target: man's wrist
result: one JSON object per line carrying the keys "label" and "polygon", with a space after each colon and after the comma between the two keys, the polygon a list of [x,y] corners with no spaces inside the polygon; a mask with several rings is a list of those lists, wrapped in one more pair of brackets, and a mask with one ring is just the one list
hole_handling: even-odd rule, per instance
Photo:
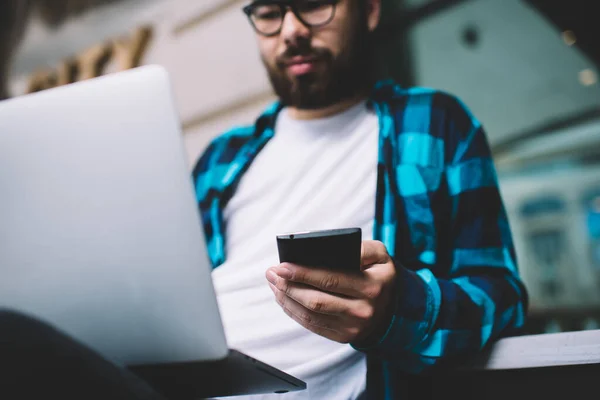
{"label": "man's wrist", "polygon": [[385,305],[374,322],[372,329],[366,333],[363,337],[352,343],[353,346],[357,348],[368,348],[377,345],[386,335],[393,323],[395,313],[399,299],[399,278],[401,274],[399,270],[393,283],[388,289],[388,293],[386,297]]}

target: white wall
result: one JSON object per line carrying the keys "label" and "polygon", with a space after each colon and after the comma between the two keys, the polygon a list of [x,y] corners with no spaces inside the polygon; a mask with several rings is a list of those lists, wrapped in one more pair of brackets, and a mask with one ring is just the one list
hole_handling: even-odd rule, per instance
{"label": "white wall", "polygon": [[[254,35],[241,10],[244,1],[218,0],[205,0],[191,2],[187,0],[153,0],[149,1],[131,1],[97,10],[69,22],[56,31],[49,30],[37,21],[30,26],[15,59],[10,87],[13,95],[24,94],[28,75],[41,67],[57,65],[61,60],[105,40],[130,33],[139,25],[150,23],[155,31],[143,64],[162,64],[171,74],[175,95],[185,132],[185,139],[190,165],[194,162],[211,139],[231,126],[252,122],[263,108],[274,99],[264,70],[257,54]],[[184,30],[179,29],[188,21],[205,17],[202,21]]]}

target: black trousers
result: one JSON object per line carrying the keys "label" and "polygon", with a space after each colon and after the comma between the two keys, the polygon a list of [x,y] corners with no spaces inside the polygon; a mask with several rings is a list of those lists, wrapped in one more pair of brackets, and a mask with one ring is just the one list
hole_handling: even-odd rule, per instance
{"label": "black trousers", "polygon": [[125,369],[115,366],[90,349],[50,326],[26,315],[0,309],[0,396],[1,400],[20,399],[41,399],[45,398],[67,400],[93,400],[97,399],[110,400],[164,400],[164,398],[150,388],[148,384]]}

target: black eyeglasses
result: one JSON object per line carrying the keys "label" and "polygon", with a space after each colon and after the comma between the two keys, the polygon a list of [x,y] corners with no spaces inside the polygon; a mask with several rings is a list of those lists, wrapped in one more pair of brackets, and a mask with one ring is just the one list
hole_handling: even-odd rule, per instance
{"label": "black eyeglasses", "polygon": [[280,33],[286,13],[290,9],[300,22],[308,27],[319,27],[327,24],[332,21],[335,15],[336,5],[340,0],[300,0],[294,1],[258,0],[244,7],[243,10],[249,19],[256,32],[265,36],[273,36]]}

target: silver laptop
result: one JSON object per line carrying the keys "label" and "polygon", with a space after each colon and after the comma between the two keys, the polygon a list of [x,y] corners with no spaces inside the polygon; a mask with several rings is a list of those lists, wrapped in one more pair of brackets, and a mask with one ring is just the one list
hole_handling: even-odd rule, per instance
{"label": "silver laptop", "polygon": [[190,171],[187,165],[180,126],[167,73],[159,66],[147,66],[0,102],[0,306],[33,315],[53,325],[115,363],[129,368],[169,395],[189,387],[182,379],[186,376],[197,383],[199,392],[193,393],[204,397],[300,390],[306,387],[304,382],[228,348],[219,313]]}

